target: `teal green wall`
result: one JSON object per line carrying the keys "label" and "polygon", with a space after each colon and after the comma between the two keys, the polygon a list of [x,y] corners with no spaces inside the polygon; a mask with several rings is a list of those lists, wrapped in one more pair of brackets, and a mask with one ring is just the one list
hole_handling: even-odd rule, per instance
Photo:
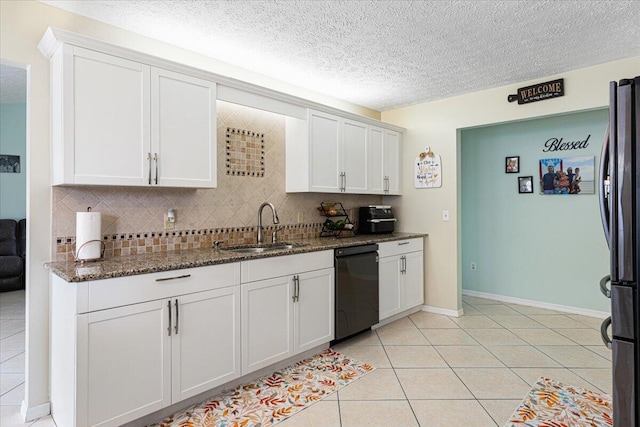
{"label": "teal green wall", "polygon": [[0,154],[7,155],[20,155],[21,173],[0,173],[0,219],[21,219],[26,217],[26,104],[0,104]]}
{"label": "teal green wall", "polygon": [[[608,124],[608,110],[600,110],[466,130],[461,131],[462,238],[462,285],[463,289],[599,311],[609,311],[609,301],[599,292],[599,279],[608,273],[608,250],[600,221],[598,194],[562,195],[540,195],[538,159],[558,157],[595,156],[596,176],[603,138]],[[587,149],[548,153],[543,153],[544,143],[549,139],[555,137],[570,141],[584,140],[591,133]],[[517,176],[534,176],[534,194],[518,194]],[[509,156],[520,156],[520,174],[505,174],[505,158]],[[473,262],[477,263],[477,270],[472,272],[469,265]]]}

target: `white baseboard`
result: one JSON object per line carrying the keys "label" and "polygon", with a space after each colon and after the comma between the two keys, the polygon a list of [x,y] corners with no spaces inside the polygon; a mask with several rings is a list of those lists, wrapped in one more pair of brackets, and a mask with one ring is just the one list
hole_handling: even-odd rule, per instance
{"label": "white baseboard", "polygon": [[412,308],[382,320],[377,324],[374,325],[370,328],[373,330],[377,329],[388,324],[405,317],[414,313],[420,311],[421,307],[417,305],[417,307]]}
{"label": "white baseboard", "polygon": [[27,422],[33,421],[37,419],[50,414],[50,402],[45,403],[31,408],[27,408],[26,401],[22,400],[21,413],[23,419]]}
{"label": "white baseboard", "polygon": [[561,312],[575,314],[604,319],[612,315],[608,312],[605,312],[581,308],[562,305],[518,298],[489,293],[463,289],[461,294],[470,296],[488,299],[504,302],[546,309]]}
{"label": "white baseboard", "polygon": [[465,314],[464,313],[463,309],[455,310],[444,309],[442,308],[431,306],[423,305],[421,308],[422,311],[438,314],[444,315],[452,317],[460,317]]}

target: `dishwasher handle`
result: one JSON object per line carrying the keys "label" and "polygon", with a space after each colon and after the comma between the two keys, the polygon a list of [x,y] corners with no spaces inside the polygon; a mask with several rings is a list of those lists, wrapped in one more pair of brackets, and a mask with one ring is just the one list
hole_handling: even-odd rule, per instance
{"label": "dishwasher handle", "polygon": [[353,246],[342,248],[335,249],[334,253],[336,258],[353,255],[361,254],[366,253],[377,252],[378,248],[378,244],[367,244],[365,245]]}

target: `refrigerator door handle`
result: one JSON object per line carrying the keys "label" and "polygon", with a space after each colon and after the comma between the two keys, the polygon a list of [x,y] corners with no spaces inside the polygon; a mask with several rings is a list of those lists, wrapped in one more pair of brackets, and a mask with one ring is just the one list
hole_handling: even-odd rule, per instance
{"label": "refrigerator door handle", "polygon": [[611,281],[611,279],[610,275],[608,275],[603,277],[600,281],[600,289],[603,295],[607,297],[607,298],[611,298],[611,290],[607,287],[607,283]]}
{"label": "refrigerator door handle", "polygon": [[601,218],[605,236],[608,246],[611,247],[610,222],[609,223],[610,213],[609,204],[610,190],[609,169],[610,165],[609,158],[610,130],[610,125],[606,132],[600,158],[599,175],[599,179],[598,186],[600,191],[598,192],[599,196],[600,210]]}
{"label": "refrigerator door handle", "polygon": [[607,331],[608,328],[611,324],[611,317],[608,317],[608,318],[604,320],[600,327],[601,333],[601,337],[605,345],[608,349],[612,349],[612,341],[609,337]]}

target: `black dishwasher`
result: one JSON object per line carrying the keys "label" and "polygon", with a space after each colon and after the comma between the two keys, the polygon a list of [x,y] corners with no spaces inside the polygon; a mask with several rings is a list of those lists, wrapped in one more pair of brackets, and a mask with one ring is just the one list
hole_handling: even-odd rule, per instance
{"label": "black dishwasher", "polygon": [[336,249],[334,253],[335,259],[335,342],[351,336],[368,329],[379,322],[379,285],[377,244],[362,245]]}

